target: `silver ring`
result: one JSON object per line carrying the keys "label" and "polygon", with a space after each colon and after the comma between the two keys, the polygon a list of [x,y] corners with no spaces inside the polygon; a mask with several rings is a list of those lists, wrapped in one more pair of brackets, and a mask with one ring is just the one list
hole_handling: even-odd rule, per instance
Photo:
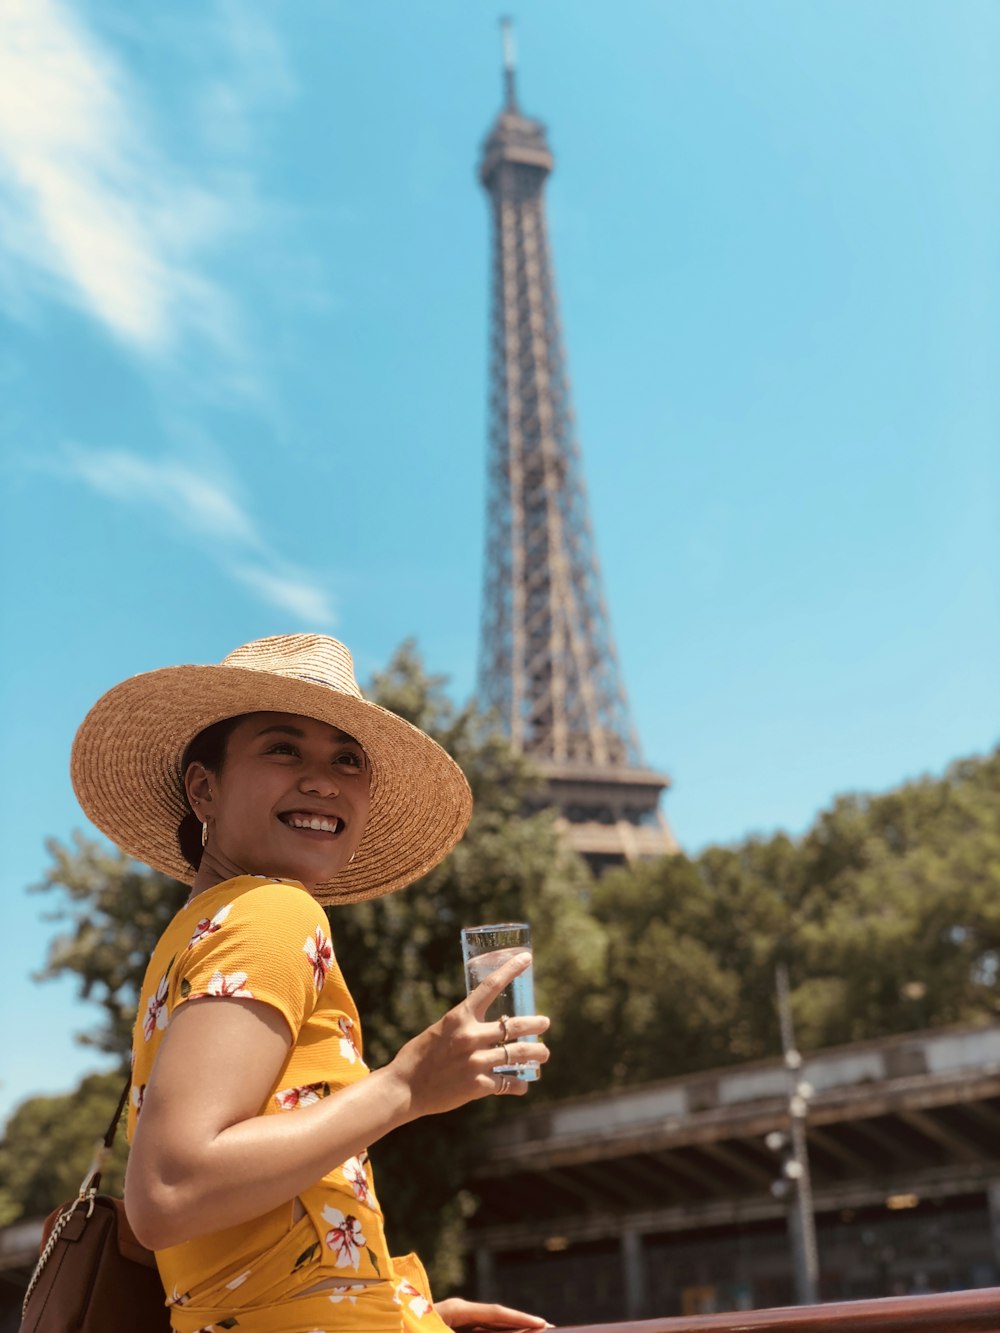
{"label": "silver ring", "polygon": [[502,1043],[501,1048],[504,1054],[504,1060],[505,1064],[510,1065],[512,1064],[512,1060],[509,1051],[507,1043]]}

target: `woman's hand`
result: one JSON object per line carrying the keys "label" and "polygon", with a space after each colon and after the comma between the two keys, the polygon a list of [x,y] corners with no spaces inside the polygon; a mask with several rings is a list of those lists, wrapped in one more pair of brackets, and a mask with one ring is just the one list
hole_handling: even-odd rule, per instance
{"label": "woman's hand", "polygon": [[412,1117],[444,1112],[491,1094],[524,1095],[531,1084],[520,1079],[494,1074],[492,1069],[501,1064],[545,1063],[549,1057],[548,1049],[539,1042],[522,1040],[546,1032],[550,1020],[542,1015],[507,1018],[501,1022],[484,1022],[486,1012],[507,986],[531,964],[531,953],[521,953],[493,972],[461,1003],[404,1046],[385,1070],[403,1083],[408,1092]]}
{"label": "woman's hand", "polygon": [[462,1330],[466,1333],[484,1333],[488,1330],[534,1330],[554,1327],[542,1318],[495,1304],[472,1302],[459,1298],[450,1298],[436,1303],[433,1308],[446,1325],[453,1329]]}

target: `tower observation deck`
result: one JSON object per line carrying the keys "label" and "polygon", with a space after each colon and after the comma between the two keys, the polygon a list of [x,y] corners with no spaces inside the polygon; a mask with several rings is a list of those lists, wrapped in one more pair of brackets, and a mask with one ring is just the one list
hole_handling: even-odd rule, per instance
{"label": "tower observation deck", "polygon": [[515,748],[535,761],[547,780],[544,803],[556,807],[568,842],[599,872],[610,865],[676,852],[677,844],[658,805],[669,780],[645,766],[630,717],[602,589],[574,423],[544,208],[544,185],[555,164],[541,123],[524,115],[518,103],[511,31],[504,21],[504,104],[483,145],[479,174],[493,211],[487,538],[478,685],[483,701],[496,710]]}

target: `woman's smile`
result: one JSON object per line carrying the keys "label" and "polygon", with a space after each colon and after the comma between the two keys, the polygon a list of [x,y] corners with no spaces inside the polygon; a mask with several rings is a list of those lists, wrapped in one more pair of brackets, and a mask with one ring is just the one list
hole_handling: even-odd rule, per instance
{"label": "woman's smile", "polygon": [[323,813],[313,813],[297,810],[279,814],[278,819],[293,830],[310,833],[320,833],[326,836],[338,836],[345,827],[345,822],[340,816]]}

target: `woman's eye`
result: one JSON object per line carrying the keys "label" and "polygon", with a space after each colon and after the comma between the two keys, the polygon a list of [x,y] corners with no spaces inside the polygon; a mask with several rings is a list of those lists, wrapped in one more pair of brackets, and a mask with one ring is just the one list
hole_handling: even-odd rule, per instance
{"label": "woman's eye", "polygon": [[351,767],[362,768],[362,761],[359,755],[354,752],[348,751],[339,755],[336,762],[342,764],[346,764]]}
{"label": "woman's eye", "polygon": [[297,754],[296,747],[289,742],[277,742],[268,748],[268,753],[278,753]]}

